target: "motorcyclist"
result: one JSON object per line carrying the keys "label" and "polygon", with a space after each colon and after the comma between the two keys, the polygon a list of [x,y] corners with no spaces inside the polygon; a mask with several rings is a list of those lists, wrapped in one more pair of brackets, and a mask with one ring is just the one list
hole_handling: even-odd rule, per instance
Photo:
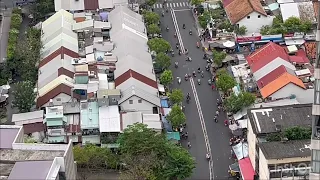
{"label": "motorcyclist", "polygon": [[201,68],[199,66],[198,68],[198,72],[200,73],[201,72]]}
{"label": "motorcyclist", "polygon": [[188,49],[185,49],[185,54],[188,54]]}
{"label": "motorcyclist", "polygon": [[179,45],[176,45],[176,49],[179,49]]}
{"label": "motorcyclist", "polygon": [[185,74],[185,80],[188,80],[188,74]]}
{"label": "motorcyclist", "polygon": [[205,60],[207,58],[207,54],[204,54],[203,57]]}
{"label": "motorcyclist", "polygon": [[190,93],[188,91],[187,95],[187,99],[190,99]]}
{"label": "motorcyclist", "polygon": [[201,84],[201,79],[199,79],[197,80],[199,85]]}
{"label": "motorcyclist", "polygon": [[164,17],[164,11],[162,11],[162,17]]}
{"label": "motorcyclist", "polygon": [[169,27],[167,26],[166,25],[166,30],[169,31]]}
{"label": "motorcyclist", "polygon": [[178,62],[175,62],[175,66],[177,69],[178,65]]}
{"label": "motorcyclist", "polygon": [[199,49],[200,46],[199,41],[198,43],[197,41],[196,45]]}
{"label": "motorcyclist", "polygon": [[190,36],[192,34],[192,30],[190,28],[189,32]]}
{"label": "motorcyclist", "polygon": [[203,79],[204,75],[204,72],[202,70],[201,72],[201,76]]}
{"label": "motorcyclist", "polygon": [[177,77],[179,85],[181,82],[181,78],[179,77]]}
{"label": "motorcyclist", "polygon": [[187,28],[186,27],[184,23],[183,25],[183,29]]}
{"label": "motorcyclist", "polygon": [[179,55],[183,54],[182,53],[181,50],[178,51]]}
{"label": "motorcyclist", "polygon": [[206,159],[209,160],[211,158],[209,153],[206,154]]}
{"label": "motorcyclist", "polygon": [[177,36],[177,34],[175,32],[174,35],[175,39]]}
{"label": "motorcyclist", "polygon": [[174,51],[171,51],[171,55],[174,56]]}

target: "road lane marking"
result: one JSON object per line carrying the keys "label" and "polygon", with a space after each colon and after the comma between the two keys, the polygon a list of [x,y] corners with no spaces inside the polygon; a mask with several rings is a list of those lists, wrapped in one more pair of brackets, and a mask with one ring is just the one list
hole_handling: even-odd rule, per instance
{"label": "road lane marking", "polygon": [[[195,86],[194,82],[192,77],[191,76],[190,81],[191,87],[194,95],[197,108],[201,126],[202,128],[204,138],[206,147],[207,153],[209,153],[212,158],[211,149],[211,148],[207,132],[203,115],[200,103]],[[185,51],[185,50],[180,32],[177,21],[175,13],[173,8],[170,9],[172,10],[170,10],[174,26],[180,46],[182,53],[186,52]],[[214,176],[213,167],[213,162],[211,158],[208,162],[210,180],[213,180]]]}
{"label": "road lane marking", "polygon": [[182,2],[183,6],[185,6],[185,2]]}
{"label": "road lane marking", "polygon": [[173,3],[173,7],[175,7],[175,3]]}
{"label": "road lane marking", "polygon": [[183,11],[190,11],[190,9],[181,9],[177,10],[173,10],[176,12]]}

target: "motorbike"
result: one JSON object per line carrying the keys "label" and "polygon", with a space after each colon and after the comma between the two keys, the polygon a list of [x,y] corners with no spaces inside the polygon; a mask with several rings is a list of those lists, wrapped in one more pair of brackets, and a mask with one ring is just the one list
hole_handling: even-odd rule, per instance
{"label": "motorbike", "polygon": [[213,63],[213,60],[210,58],[208,58],[207,61],[207,63],[211,63],[209,64]]}
{"label": "motorbike", "polygon": [[198,69],[198,73],[201,73],[201,69]]}
{"label": "motorbike", "polygon": [[187,98],[186,101],[189,105],[190,98]]}
{"label": "motorbike", "polygon": [[184,23],[183,28],[184,30],[186,27]]}
{"label": "motorbike", "polygon": [[190,35],[192,35],[192,31],[190,29],[189,34]]}
{"label": "motorbike", "polygon": [[186,82],[188,80],[188,76],[186,74],[185,79]]}
{"label": "motorbike", "polygon": [[197,48],[200,48],[200,45],[197,41],[196,47],[197,45]]}
{"label": "motorbike", "polygon": [[188,55],[188,51],[189,50],[185,49],[185,54]]}
{"label": "motorbike", "polygon": [[203,59],[207,59],[207,54],[204,54]]}
{"label": "motorbike", "polygon": [[193,73],[193,77],[196,77],[196,73],[194,71]]}
{"label": "motorbike", "polygon": [[216,117],[215,122],[218,123],[218,119]]}
{"label": "motorbike", "polygon": [[198,79],[198,85],[201,85],[201,79]]}
{"label": "motorbike", "polygon": [[171,56],[174,57],[174,52],[171,52]]}
{"label": "motorbike", "polygon": [[212,83],[211,79],[208,79],[208,85],[212,85]]}
{"label": "motorbike", "polygon": [[179,49],[179,45],[176,45],[176,49]]}
{"label": "motorbike", "polygon": [[169,28],[167,26],[166,29],[167,33],[169,30]]}
{"label": "motorbike", "polygon": [[187,57],[186,61],[190,61],[191,62],[192,61],[191,57]]}
{"label": "motorbike", "polygon": [[162,17],[164,17],[164,12],[162,12]]}
{"label": "motorbike", "polygon": [[178,68],[178,63],[176,62],[175,64],[175,68]]}
{"label": "motorbike", "polygon": [[204,78],[204,74],[202,73],[201,72],[201,77]]}
{"label": "motorbike", "polygon": [[182,54],[180,49],[178,53],[180,56]]}
{"label": "motorbike", "polygon": [[178,84],[181,84],[181,79],[182,78],[178,77]]}

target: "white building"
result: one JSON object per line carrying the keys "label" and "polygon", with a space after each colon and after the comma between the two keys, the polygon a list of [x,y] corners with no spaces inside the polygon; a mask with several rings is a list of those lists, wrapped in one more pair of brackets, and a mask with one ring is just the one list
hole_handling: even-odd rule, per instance
{"label": "white building", "polygon": [[[265,137],[269,134],[278,132],[287,128],[296,126],[305,127],[311,127],[311,108],[312,110],[311,104],[298,104],[300,105],[295,105],[272,107],[268,107],[252,109],[248,110],[248,128],[247,138],[248,144],[249,156],[252,166],[256,173],[256,174],[260,176],[260,179],[267,179],[271,178],[269,170],[273,170],[271,166],[282,166],[283,164],[296,165],[296,163],[306,163],[306,161],[310,161],[310,157],[306,155],[307,154],[302,155],[296,152],[295,154],[291,154],[291,156],[284,156],[285,153],[282,152],[284,148],[273,148],[272,154],[267,152],[270,152],[270,146],[275,146],[273,142],[268,142]],[[303,146],[297,142],[296,145]],[[289,144],[294,142],[289,141],[288,145]],[[290,147],[293,150],[294,145]],[[271,165],[268,168],[267,165]]]}
{"label": "white building", "polygon": [[271,25],[273,21],[273,16],[269,16],[264,10],[259,0],[235,0],[231,1],[223,1],[225,10],[229,19],[231,23],[235,25],[235,23],[238,27],[245,26],[247,29],[247,33],[255,33],[260,32],[260,28],[263,26],[267,25]]}
{"label": "white building", "polygon": [[127,127],[136,123],[142,123],[146,125],[147,125],[148,128],[152,129],[157,132],[161,133],[162,129],[162,125],[160,116],[157,114],[144,114],[140,112],[125,112],[127,113],[122,113],[121,116],[122,131],[127,128]]}
{"label": "white building", "polygon": [[154,72],[152,59],[148,49],[147,43],[148,39],[143,21],[142,16],[132,11],[126,7],[116,7],[109,15],[109,20],[112,24],[112,28],[110,32],[111,40],[115,43],[115,48],[112,53],[118,57],[118,62],[116,63],[115,78],[115,82],[116,88],[121,90],[121,99],[118,101],[121,111],[137,111],[148,114],[159,114],[160,100],[158,93],[158,86]]}

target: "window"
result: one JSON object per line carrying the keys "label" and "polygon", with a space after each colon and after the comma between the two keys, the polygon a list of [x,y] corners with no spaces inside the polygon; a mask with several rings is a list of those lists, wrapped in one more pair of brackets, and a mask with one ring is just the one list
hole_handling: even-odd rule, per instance
{"label": "window", "polygon": [[139,98],[138,103],[142,103],[142,99],[140,99]]}
{"label": "window", "polygon": [[261,15],[258,15],[258,18],[261,18]]}
{"label": "window", "polygon": [[133,104],[133,100],[129,100],[129,104]]}
{"label": "window", "polygon": [[250,19],[250,16],[247,16],[247,19]]}
{"label": "window", "polygon": [[320,150],[312,150],[312,171],[315,173],[320,173]]}

